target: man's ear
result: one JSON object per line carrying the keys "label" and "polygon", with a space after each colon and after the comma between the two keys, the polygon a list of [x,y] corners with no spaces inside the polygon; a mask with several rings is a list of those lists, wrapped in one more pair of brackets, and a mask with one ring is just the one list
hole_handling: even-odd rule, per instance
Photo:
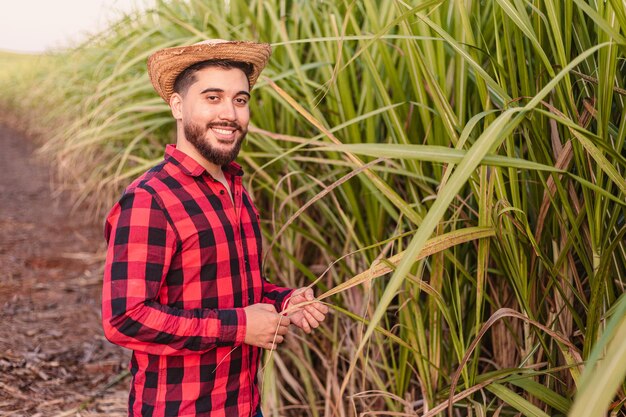
{"label": "man's ear", "polygon": [[169,104],[172,112],[173,117],[177,120],[181,120],[182,118],[182,103],[183,99],[181,95],[178,93],[173,93],[170,98]]}

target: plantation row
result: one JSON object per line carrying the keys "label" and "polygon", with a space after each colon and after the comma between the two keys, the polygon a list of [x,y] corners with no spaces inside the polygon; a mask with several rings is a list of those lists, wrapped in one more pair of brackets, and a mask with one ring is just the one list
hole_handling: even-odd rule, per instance
{"label": "plantation row", "polygon": [[626,364],[626,237],[626,14],[623,1],[560,0],[360,0],[239,0],[213,1],[157,1],[154,11],[125,18],[101,35],[72,50],[8,66],[0,74],[0,107],[42,141],[41,153],[55,162],[61,182],[77,194],[76,207],[101,217],[130,180],[162,159],[164,145],[174,140],[174,122],[167,106],[153,90],[146,73],[146,58],[157,49],[213,38],[258,40],[273,44],[273,57],[253,92],[251,129],[240,159],[246,170],[245,181],[262,213],[266,244],[265,269],[270,279],[294,288],[315,282],[316,291],[335,311],[313,338],[291,338],[286,347],[272,354],[263,370],[263,403],[267,415],[355,416],[364,411],[394,412],[398,415],[471,415],[586,416],[624,413]]}

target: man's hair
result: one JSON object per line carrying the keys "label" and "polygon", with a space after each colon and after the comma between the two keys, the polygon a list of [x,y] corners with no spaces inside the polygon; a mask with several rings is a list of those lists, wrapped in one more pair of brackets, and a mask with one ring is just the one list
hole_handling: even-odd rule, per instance
{"label": "man's hair", "polygon": [[244,62],[220,59],[216,59],[214,60],[207,60],[196,63],[188,67],[179,74],[175,80],[173,90],[174,92],[182,95],[186,94],[188,89],[196,80],[195,73],[207,67],[217,67],[225,69],[238,69],[244,72],[248,80],[248,82],[253,71],[253,67],[251,64]]}

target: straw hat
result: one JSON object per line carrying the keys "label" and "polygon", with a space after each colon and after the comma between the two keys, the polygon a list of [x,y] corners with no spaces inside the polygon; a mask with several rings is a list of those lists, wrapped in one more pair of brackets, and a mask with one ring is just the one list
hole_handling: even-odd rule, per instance
{"label": "straw hat", "polygon": [[253,69],[248,79],[251,89],[257,80],[261,72],[266,65],[271,53],[271,48],[269,44],[243,41],[228,41],[220,39],[211,39],[188,46],[166,48],[155,52],[148,58],[148,71],[152,84],[159,95],[169,104],[170,97],[173,93],[174,83],[178,75],[191,65],[207,60],[222,59],[248,63],[252,65]]}

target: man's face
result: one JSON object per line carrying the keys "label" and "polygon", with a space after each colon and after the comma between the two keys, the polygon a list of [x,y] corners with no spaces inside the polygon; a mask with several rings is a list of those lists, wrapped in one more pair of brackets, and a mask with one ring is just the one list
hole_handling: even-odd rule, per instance
{"label": "man's face", "polygon": [[209,67],[195,72],[196,81],[190,86],[182,99],[180,115],[180,120],[183,125],[185,139],[196,149],[198,153],[210,163],[220,166],[226,165],[236,158],[248,129],[250,115],[249,110],[249,93],[248,80],[245,74],[239,69],[226,69],[218,67]]}

